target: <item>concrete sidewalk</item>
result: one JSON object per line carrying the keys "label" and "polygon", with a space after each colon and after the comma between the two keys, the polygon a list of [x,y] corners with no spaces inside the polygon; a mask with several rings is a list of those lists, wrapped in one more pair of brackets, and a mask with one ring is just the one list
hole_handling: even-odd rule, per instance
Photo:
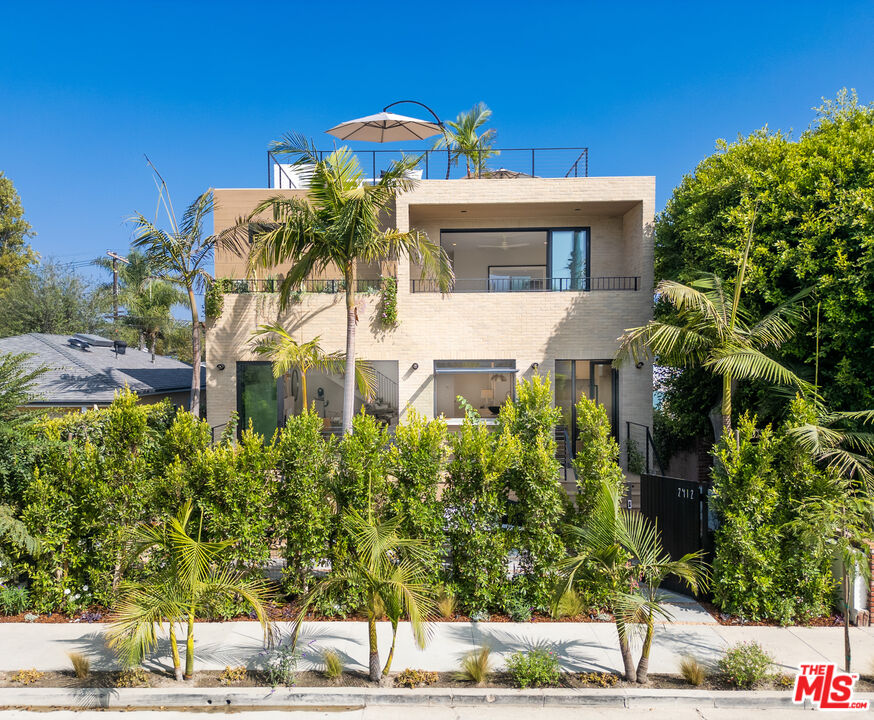
{"label": "concrete sidewalk", "polygon": [[[429,642],[424,652],[415,646],[408,623],[401,623],[393,669],[400,670],[408,667],[442,671],[456,670],[462,656],[485,643],[492,647],[496,668],[502,666],[504,655],[541,646],[555,651],[565,671],[622,671],[622,664],[613,623],[433,623],[429,629]],[[658,625],[650,661],[650,673],[676,674],[682,656],[690,655],[708,664],[715,664],[729,645],[743,641],[757,641],[774,656],[780,670],[791,673],[801,662],[843,662],[843,634],[841,628],[726,627],[718,625],[675,622]],[[0,623],[0,671],[34,668],[41,670],[69,670],[68,652],[80,652],[90,656],[94,670],[118,668],[115,656],[106,647],[102,624],[48,624]],[[222,669],[227,665],[258,667],[263,659],[262,629],[256,622],[197,623],[196,650],[199,669]],[[301,669],[321,666],[321,654],[326,648],[336,649],[349,670],[366,670],[367,657],[367,631],[366,622],[306,622],[298,644],[303,654]],[[874,628],[851,628],[855,669],[870,673],[874,659]],[[389,647],[391,632],[389,623],[378,623],[380,651],[384,659]],[[166,642],[161,645],[161,653],[148,664],[169,665],[169,652]],[[279,623],[276,627],[285,639],[291,627],[289,623]]]}

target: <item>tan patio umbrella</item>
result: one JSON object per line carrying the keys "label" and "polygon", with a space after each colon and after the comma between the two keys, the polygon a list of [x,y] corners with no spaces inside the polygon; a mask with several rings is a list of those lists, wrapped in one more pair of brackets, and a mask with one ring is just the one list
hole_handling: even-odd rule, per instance
{"label": "tan patio umbrella", "polygon": [[344,122],[326,131],[328,133],[344,141],[388,142],[421,140],[443,132],[442,127],[436,123],[383,111],[373,115]]}
{"label": "tan patio umbrella", "polygon": [[[442,122],[433,110],[423,103],[413,100],[402,100],[387,105],[380,113],[340,123],[325,132],[345,141],[388,142],[421,140],[439,134],[446,136],[446,130]],[[388,112],[391,107],[404,103],[416,104],[428,111],[433,117],[435,122],[395,114]],[[450,153],[447,142],[447,180],[450,172]]]}

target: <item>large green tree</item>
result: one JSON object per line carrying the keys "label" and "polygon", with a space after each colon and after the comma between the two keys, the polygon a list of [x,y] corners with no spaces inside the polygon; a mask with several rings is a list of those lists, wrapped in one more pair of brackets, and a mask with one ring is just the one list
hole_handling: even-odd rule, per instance
{"label": "large green tree", "polygon": [[[858,104],[855,94],[843,91],[817,109],[813,124],[797,138],[765,128],[731,143],[719,141],[716,152],[701,162],[677,187],[655,226],[656,278],[689,283],[700,270],[726,277],[734,274],[744,253],[751,215],[756,215],[744,286],[744,302],[752,317],[760,317],[810,286],[821,305],[819,357],[819,388],[830,406],[856,410],[874,406],[874,368],[868,359],[874,340],[874,222],[874,106]],[[812,378],[817,354],[815,327],[812,323],[773,352],[775,360]],[[697,410],[685,407],[671,377],[664,388],[677,425],[705,431],[706,416],[697,423],[677,415]],[[736,397],[737,410],[761,406],[770,393],[752,383]],[[719,382],[697,371],[696,392],[713,398],[719,389],[705,386]]]}
{"label": "large green tree", "polygon": [[37,256],[28,243],[28,238],[34,235],[30,224],[25,220],[20,198],[11,179],[0,170],[0,292],[5,291],[12,280],[37,260]]}

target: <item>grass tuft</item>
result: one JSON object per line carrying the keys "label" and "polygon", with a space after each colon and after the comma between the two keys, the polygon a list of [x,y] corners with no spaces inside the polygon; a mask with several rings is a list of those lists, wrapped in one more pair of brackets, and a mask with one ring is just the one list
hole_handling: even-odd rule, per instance
{"label": "grass tuft", "polygon": [[456,612],[456,599],[452,594],[444,591],[436,602],[436,607],[438,612],[443,619],[449,620],[454,619]]}
{"label": "grass tuft", "polygon": [[703,685],[707,677],[707,673],[705,667],[695,658],[687,656],[682,659],[680,665],[680,672],[683,678],[690,684],[697,687]]}
{"label": "grass tuft", "polygon": [[322,657],[324,665],[324,673],[327,678],[335,682],[339,680],[343,674],[344,668],[342,660],[339,654],[333,649],[325,650]]}
{"label": "grass tuft", "polygon": [[78,679],[85,679],[89,677],[90,673],[90,661],[84,654],[76,652],[72,652],[67,654],[70,660],[75,674]]}
{"label": "grass tuft", "polygon": [[487,646],[483,646],[469,653],[462,659],[459,672],[456,675],[456,679],[463,681],[473,682],[479,686],[486,684],[490,678],[493,671],[490,660],[491,647]]}

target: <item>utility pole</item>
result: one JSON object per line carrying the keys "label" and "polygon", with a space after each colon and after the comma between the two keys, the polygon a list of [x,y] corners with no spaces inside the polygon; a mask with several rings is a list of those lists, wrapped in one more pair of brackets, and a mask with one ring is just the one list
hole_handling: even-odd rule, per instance
{"label": "utility pole", "polygon": [[123,257],[112,251],[107,251],[106,253],[112,260],[113,284],[113,318],[114,326],[117,325],[119,315],[118,308],[118,263],[121,262],[129,264],[128,258]]}

